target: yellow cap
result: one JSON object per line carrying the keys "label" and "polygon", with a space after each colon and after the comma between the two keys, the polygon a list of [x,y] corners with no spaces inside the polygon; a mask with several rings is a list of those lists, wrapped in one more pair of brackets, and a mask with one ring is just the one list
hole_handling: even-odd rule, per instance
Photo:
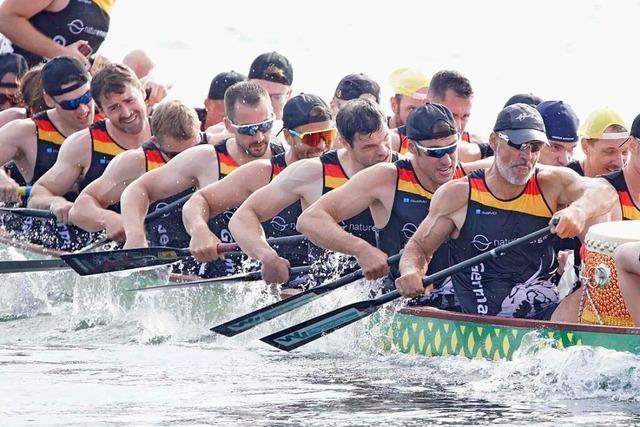
{"label": "yellow cap", "polygon": [[[621,117],[614,111],[606,107],[592,112],[581,126],[579,132],[584,138],[591,139],[620,139],[629,137],[629,127]],[[607,128],[612,125],[617,125],[622,126],[627,132],[610,132],[604,133]]]}
{"label": "yellow cap", "polygon": [[392,72],[389,78],[390,83],[393,87],[396,94],[400,94],[418,99],[426,99],[426,93],[416,93],[421,89],[429,88],[430,80],[425,74],[418,70],[410,68],[401,68]]}

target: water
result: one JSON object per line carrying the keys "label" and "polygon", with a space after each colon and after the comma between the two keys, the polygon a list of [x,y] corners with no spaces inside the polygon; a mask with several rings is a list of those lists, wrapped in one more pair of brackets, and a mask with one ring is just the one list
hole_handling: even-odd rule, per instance
{"label": "water", "polygon": [[[237,284],[214,288],[131,294],[124,289],[167,279],[165,269],[81,279],[69,272],[2,276],[0,287],[0,425],[236,425],[240,426],[317,425],[634,425],[640,423],[640,358],[607,350],[576,347],[565,350],[524,351],[513,361],[490,362],[453,357],[421,358],[383,351],[383,327],[363,320],[288,355],[258,342],[258,337],[365,296],[356,286],[332,294],[303,309],[231,339],[213,336],[207,328],[275,300],[273,292],[255,284]],[[637,113],[638,86],[631,61],[640,2],[540,1],[533,4],[505,1],[483,2],[459,1],[419,3],[400,1],[383,4],[328,0],[318,4],[286,2],[211,2],[184,0],[178,3],[127,0],[115,5],[112,30],[101,52],[117,60],[137,46],[147,49],[159,65],[158,77],[173,83],[172,95],[197,106],[203,102],[212,75],[231,68],[245,73],[253,57],[268,50],[278,50],[290,57],[295,69],[294,91],[314,92],[329,100],[339,79],[350,72],[366,72],[383,84],[383,105],[391,94],[386,77],[397,66],[417,66],[432,74],[442,68],[459,69],[471,79],[477,93],[469,129],[487,135],[502,104],[514,93],[532,91],[545,98],[563,99],[572,104],[582,119],[593,109],[606,104],[619,110],[629,122]],[[0,259],[19,259],[18,251],[2,249]]]}

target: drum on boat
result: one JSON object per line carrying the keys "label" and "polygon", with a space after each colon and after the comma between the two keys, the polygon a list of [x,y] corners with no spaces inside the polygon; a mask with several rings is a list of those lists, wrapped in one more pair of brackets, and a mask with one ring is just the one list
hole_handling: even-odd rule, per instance
{"label": "drum on boat", "polygon": [[616,221],[612,222],[596,224],[590,227],[585,238],[585,254],[580,272],[580,279],[583,293],[580,306],[580,318],[582,323],[622,326],[633,326],[633,322],[623,300],[619,287],[616,267],[613,255],[617,247],[624,243],[640,241],[640,221]]}

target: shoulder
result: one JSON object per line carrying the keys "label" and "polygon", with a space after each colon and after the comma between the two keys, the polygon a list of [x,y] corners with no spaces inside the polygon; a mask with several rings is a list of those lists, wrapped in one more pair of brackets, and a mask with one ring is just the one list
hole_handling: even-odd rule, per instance
{"label": "shoulder", "polygon": [[429,211],[438,212],[445,214],[454,212],[465,206],[468,202],[469,188],[469,178],[466,176],[461,178],[450,181],[440,186],[436,191],[433,196]]}
{"label": "shoulder", "polygon": [[290,165],[281,172],[274,180],[274,182],[281,182],[285,180],[302,184],[321,178],[323,173],[323,165],[319,158],[315,158],[311,159],[305,159],[299,160]]}
{"label": "shoulder", "polygon": [[384,162],[373,165],[362,170],[355,174],[348,182],[355,180],[359,182],[365,181],[371,184],[371,186],[388,185],[395,185],[398,172],[398,166],[394,163]]}
{"label": "shoulder", "polygon": [[36,125],[34,121],[30,118],[25,118],[23,119],[13,120],[9,122],[0,128],[0,132],[4,135],[10,135],[13,137],[27,137],[36,134]]}
{"label": "shoulder", "polygon": [[245,179],[260,179],[266,176],[269,180],[271,175],[272,169],[272,164],[270,159],[258,159],[245,164],[240,166],[236,169],[232,173],[227,176],[233,179],[237,179],[241,177]]}
{"label": "shoulder", "polygon": [[590,180],[590,178],[586,178],[581,176],[569,167],[545,165],[537,165],[538,170],[537,173],[537,178],[540,184],[547,184],[551,185],[558,180],[567,181],[565,180],[573,181],[583,179]]}

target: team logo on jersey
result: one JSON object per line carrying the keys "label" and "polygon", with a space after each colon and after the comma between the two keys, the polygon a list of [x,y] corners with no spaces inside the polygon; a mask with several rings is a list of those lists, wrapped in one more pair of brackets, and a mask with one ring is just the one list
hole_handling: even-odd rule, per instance
{"label": "team logo on jersey", "polygon": [[68,24],[68,28],[71,33],[75,35],[77,35],[81,34],[84,30],[85,26],[83,22],[79,19],[75,19]]}
{"label": "team logo on jersey", "polygon": [[489,239],[485,236],[481,234],[476,234],[471,242],[475,248],[480,251],[486,251],[491,245],[491,243]]}
{"label": "team logo on jersey", "polygon": [[287,229],[289,225],[286,221],[285,219],[280,216],[276,216],[271,219],[270,223],[275,230],[282,232]]}
{"label": "team logo on jersey", "polygon": [[410,239],[415,233],[417,231],[417,227],[415,224],[411,223],[405,223],[402,229],[403,234],[406,239]]}

